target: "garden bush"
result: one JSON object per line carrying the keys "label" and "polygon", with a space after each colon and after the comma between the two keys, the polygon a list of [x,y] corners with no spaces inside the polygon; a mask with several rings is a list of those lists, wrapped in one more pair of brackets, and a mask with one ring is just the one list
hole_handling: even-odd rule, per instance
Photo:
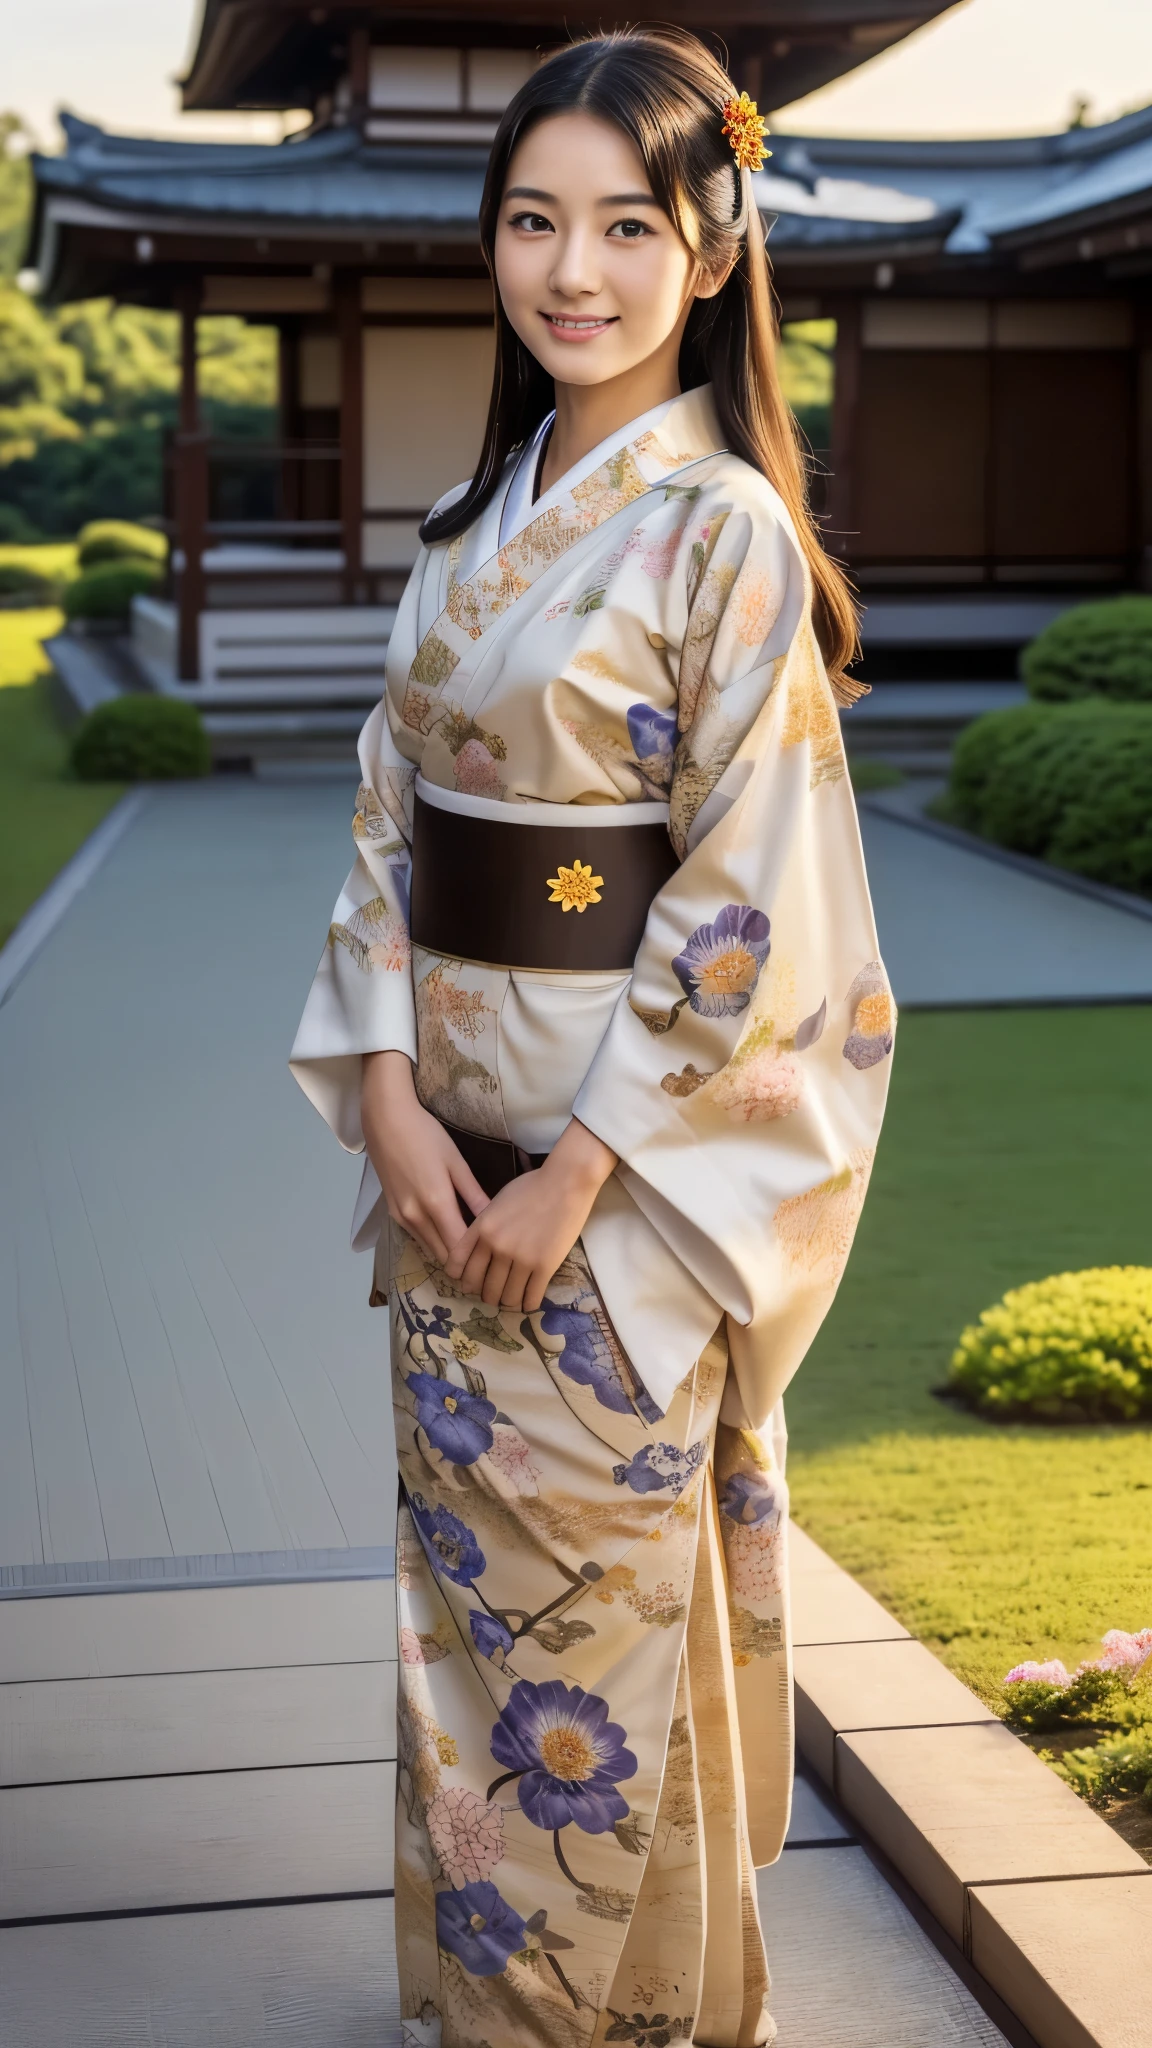
{"label": "garden bush", "polygon": [[167,542],[165,536],[147,527],[126,521],[105,520],[88,523],[78,535],[78,566],[83,571],[109,563],[129,561],[164,564],[167,558]]}
{"label": "garden bush", "polygon": [[967,727],[956,742],[948,791],[937,814],[1007,847],[1128,891],[1152,895],[1152,704],[1116,704],[1098,697],[1069,704],[1030,703],[987,714]]}
{"label": "garden bush", "polygon": [[1089,1805],[1103,1809],[1115,1801],[1141,1796],[1147,1805],[1152,1806],[1152,1726],[1132,1732],[1113,1735],[1095,1745],[1066,1751],[1060,1757],[1046,1750],[1039,1753]]}
{"label": "garden bush", "polygon": [[39,532],[16,506],[0,502],[0,545],[24,545],[33,544],[41,538]]}
{"label": "garden bush", "polygon": [[125,695],[101,704],[86,717],[74,736],[71,759],[74,771],[81,780],[100,781],[164,780],[203,776],[211,770],[210,745],[197,709],[179,700],[149,695]]}
{"label": "garden bush", "polygon": [[63,598],[65,612],[70,619],[128,620],[133,596],[152,594],[159,588],[162,573],[159,565],[136,561],[122,561],[93,568],[84,572],[66,587]]}
{"label": "garden bush", "polygon": [[1024,650],[1020,664],[1022,676],[1033,698],[1063,701],[1099,694],[1119,700],[1152,702],[1152,596],[1126,596],[1084,604],[1061,615]]}
{"label": "garden bush", "polygon": [[0,561],[0,604],[16,602],[44,606],[55,603],[58,595],[57,586],[48,578],[23,563]]}
{"label": "garden bush", "polygon": [[983,1414],[1000,1419],[1031,1417],[1060,1422],[1131,1420],[1152,1412],[1152,1267],[1125,1266],[1064,1273],[1011,1290],[963,1332],[951,1362],[947,1388]]}

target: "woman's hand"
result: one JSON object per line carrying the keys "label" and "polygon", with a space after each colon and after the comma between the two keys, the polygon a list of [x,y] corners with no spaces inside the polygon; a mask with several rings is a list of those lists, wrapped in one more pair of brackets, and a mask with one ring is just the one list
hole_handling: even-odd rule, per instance
{"label": "woman's hand", "polygon": [[389,1051],[365,1055],[360,1110],[368,1153],[379,1177],[390,1217],[419,1241],[423,1248],[442,1265],[467,1231],[458,1196],[476,1217],[490,1204],[445,1128],[418,1102],[409,1058],[400,1052]]}
{"label": "woman's hand", "polygon": [[455,1243],[445,1264],[448,1277],[460,1281],[466,1295],[479,1295],[488,1306],[533,1311],[539,1308],[552,1277],[579,1238],[596,1196],[617,1165],[617,1155],[574,1118],[541,1168],[516,1178],[502,1189]]}

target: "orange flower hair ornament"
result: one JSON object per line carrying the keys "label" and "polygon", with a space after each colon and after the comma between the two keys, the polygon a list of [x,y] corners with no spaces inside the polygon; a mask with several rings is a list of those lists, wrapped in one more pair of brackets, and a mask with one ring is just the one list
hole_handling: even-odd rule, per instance
{"label": "orange flower hair ornament", "polygon": [[723,110],[725,118],[722,131],[728,138],[739,170],[758,171],[770,152],[766,147],[763,139],[767,131],[764,119],[759,115],[757,105],[744,91],[724,102]]}

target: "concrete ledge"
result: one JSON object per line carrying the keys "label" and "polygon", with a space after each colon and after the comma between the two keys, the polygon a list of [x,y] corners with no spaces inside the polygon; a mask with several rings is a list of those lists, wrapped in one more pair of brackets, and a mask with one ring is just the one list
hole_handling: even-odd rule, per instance
{"label": "concrete ledge", "polygon": [[1032,2014],[1030,2025],[1044,2048],[1147,2048],[1152,2028],[1152,1869],[1142,1876],[1088,1879],[1051,1885],[1023,1884],[972,1890],[971,1896],[970,1954],[975,1967],[1017,2010],[1023,2002]]}
{"label": "concrete ledge", "polygon": [[974,1885],[1147,1873],[1141,1858],[1000,1722],[972,1718],[968,1726],[923,1726],[843,1735],[836,1744],[836,1790],[840,1799],[907,1879],[956,1942],[963,1944],[967,1891]]}
{"label": "concrete ledge", "polygon": [[797,1526],[790,1531],[794,1645],[849,1643],[890,1639],[909,1640],[908,1631]]}
{"label": "concrete ledge", "polygon": [[993,1722],[989,1710],[922,1645],[910,1638],[796,1647],[794,1657],[797,1739],[806,1758],[833,1792],[838,1792],[838,1741],[854,1731],[921,1729],[925,1724],[950,1728],[955,1723]]}
{"label": "concrete ledge", "polygon": [[1152,1869],[959,1682],[801,1531],[794,1531],[791,1583],[795,1630],[795,1689],[797,1748],[937,1922],[1042,2048],[1147,2048],[1152,2034]]}

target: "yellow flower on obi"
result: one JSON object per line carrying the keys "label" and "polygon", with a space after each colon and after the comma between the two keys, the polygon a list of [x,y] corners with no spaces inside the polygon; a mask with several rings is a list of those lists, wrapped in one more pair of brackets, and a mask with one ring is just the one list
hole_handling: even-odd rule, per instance
{"label": "yellow flower on obi", "polygon": [[560,903],[565,914],[574,907],[581,915],[589,904],[597,904],[602,900],[599,892],[604,877],[592,873],[591,864],[583,864],[578,857],[572,867],[558,866],[557,876],[549,879],[546,885],[551,889],[550,903]]}

